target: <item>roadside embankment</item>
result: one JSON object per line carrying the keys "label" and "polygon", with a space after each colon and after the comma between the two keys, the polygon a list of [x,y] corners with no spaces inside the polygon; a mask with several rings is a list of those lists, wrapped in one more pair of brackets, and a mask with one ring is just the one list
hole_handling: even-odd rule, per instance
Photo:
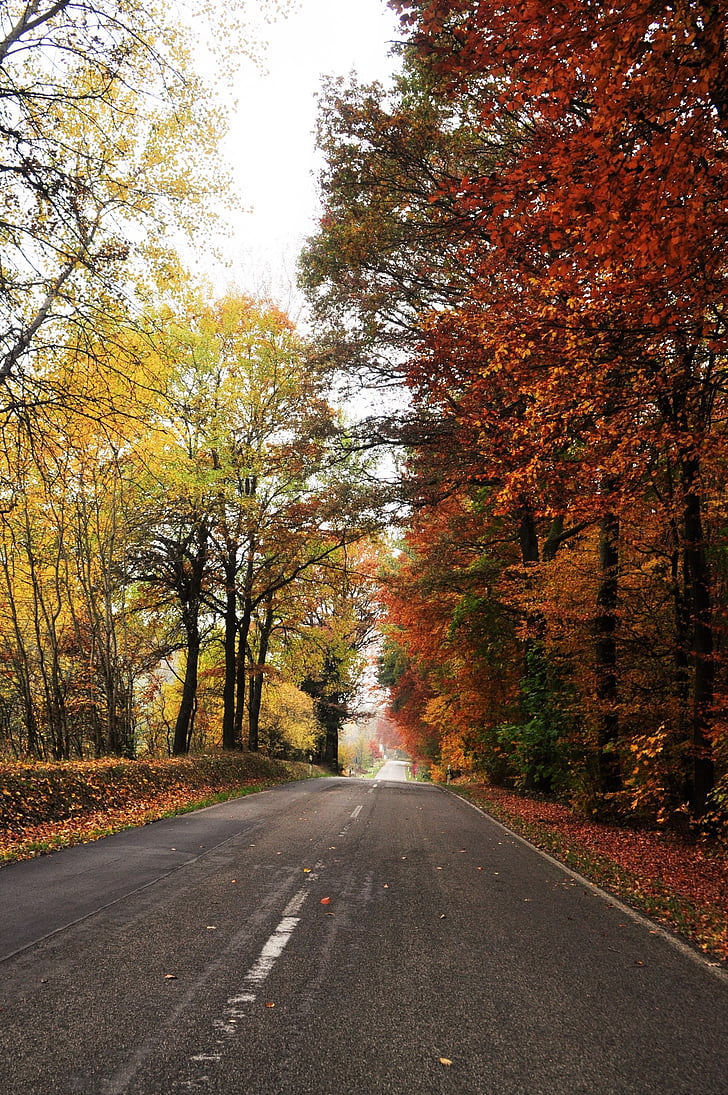
{"label": "roadside embankment", "polygon": [[307,764],[274,760],[254,753],[218,753],[158,760],[127,760],[116,758],[45,763],[16,763],[0,765],[0,862],[27,858],[73,844],[90,841],[127,828],[143,825],[162,817],[264,789],[277,784],[307,777],[311,773]]}

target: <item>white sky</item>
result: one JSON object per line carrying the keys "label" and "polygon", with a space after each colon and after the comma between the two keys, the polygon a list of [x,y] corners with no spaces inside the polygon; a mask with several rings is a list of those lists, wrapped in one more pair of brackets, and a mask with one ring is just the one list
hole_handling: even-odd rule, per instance
{"label": "white sky", "polygon": [[347,76],[353,69],[364,82],[378,79],[386,82],[397,63],[387,54],[397,35],[395,15],[386,7],[386,0],[298,0],[297,10],[264,28],[269,45],[265,55],[266,73],[258,72],[252,62],[243,59],[233,89],[238,102],[225,146],[241,201],[249,211],[235,219],[235,235],[224,245],[230,271],[216,273],[215,280],[226,278],[244,291],[273,297],[295,313],[297,306],[294,288],[296,258],[305,237],[315,229],[318,212],[315,175],[317,170],[313,133],[316,117],[316,98],[322,74]]}

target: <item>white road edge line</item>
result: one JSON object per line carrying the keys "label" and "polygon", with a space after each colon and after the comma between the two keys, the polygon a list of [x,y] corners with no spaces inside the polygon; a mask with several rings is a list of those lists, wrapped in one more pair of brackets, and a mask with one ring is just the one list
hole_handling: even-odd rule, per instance
{"label": "white road edge line", "polygon": [[672,947],[722,981],[728,981],[728,972],[714,964],[712,960],[672,933],[657,921],[650,918],[625,903],[614,894],[609,892],[568,866],[499,821],[483,808],[447,788],[438,788],[483,815],[506,834],[535,852],[578,882],[585,888],[614,908],[618,909],[633,921],[661,938]]}

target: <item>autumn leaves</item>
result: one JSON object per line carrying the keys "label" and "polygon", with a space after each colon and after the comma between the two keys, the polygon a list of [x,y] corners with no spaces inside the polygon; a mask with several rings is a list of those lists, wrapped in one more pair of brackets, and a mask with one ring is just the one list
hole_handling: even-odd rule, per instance
{"label": "autumn leaves", "polygon": [[414,506],[404,547],[386,578],[390,625],[386,661],[397,713],[414,751],[444,769],[484,766],[492,777],[573,797],[593,811],[640,812],[664,821],[724,809],[724,696],[726,677],[722,657],[725,442],[724,422],[725,316],[725,133],[720,88],[727,60],[717,8],[697,3],[681,7],[460,4],[395,2],[404,17],[403,73],[392,91],[332,85],[320,116],[326,217],[303,262],[319,317],[354,367],[367,347],[377,375],[402,378],[412,396],[409,424],[389,426],[392,437],[409,445],[408,479]]}
{"label": "autumn leaves", "polygon": [[[368,567],[353,546],[373,524],[371,498],[344,452],[341,425],[328,401],[326,378],[280,309],[235,294],[214,304],[209,288],[199,288],[179,256],[205,247],[215,211],[228,201],[217,148],[224,126],[213,92],[195,73],[194,40],[164,4],[94,0],[26,3],[11,1],[0,17],[0,217],[2,333],[0,337],[0,560],[1,750],[16,756],[49,757],[183,753],[194,745],[264,746],[283,754],[316,752],[316,706],[343,709],[371,618]],[[234,36],[215,43],[219,61],[250,45]],[[240,32],[240,3],[224,5],[229,28]],[[335,724],[326,756],[335,761]],[[205,3],[195,11],[198,21],[212,13]]]}

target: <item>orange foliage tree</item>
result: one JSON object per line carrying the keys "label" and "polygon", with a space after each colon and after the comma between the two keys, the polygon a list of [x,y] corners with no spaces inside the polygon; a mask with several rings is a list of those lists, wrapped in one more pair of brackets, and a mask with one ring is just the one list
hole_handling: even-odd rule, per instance
{"label": "orange foliage tree", "polygon": [[[712,4],[500,5],[489,1],[393,0],[402,15],[410,73],[392,95],[338,97],[338,127],[326,122],[333,167],[323,179],[336,224],[325,219],[307,266],[320,311],[353,309],[383,347],[392,329],[400,332],[394,371],[405,375],[417,416],[438,428],[447,422],[457,451],[444,467],[441,498],[468,493],[476,482],[490,491],[489,506],[521,548],[519,585],[509,603],[520,610],[522,693],[521,729],[550,726],[585,751],[584,778],[602,798],[636,800],[635,783],[673,784],[660,792],[701,815],[707,809],[726,744],[720,713],[725,685],[723,661],[725,434],[726,123],[726,42],[719,10]],[[322,293],[337,264],[325,249],[335,238],[345,242],[349,279]],[[413,154],[424,87],[435,123]],[[440,563],[417,527],[420,571],[439,574]],[[390,609],[411,640],[417,631],[401,602]],[[558,619],[570,619],[582,641],[569,645]],[[426,686],[441,696],[440,676],[428,667]],[[431,451],[431,437],[411,435],[417,452]],[[670,772],[666,781],[648,762],[652,752]],[[487,549],[507,567],[504,543]],[[373,164],[400,167],[379,175],[378,190]],[[407,230],[422,218],[430,236]],[[495,721],[484,696],[480,718]],[[380,280],[361,278],[379,263]],[[386,136],[408,134],[401,149]],[[363,206],[368,187],[378,200]]]}

